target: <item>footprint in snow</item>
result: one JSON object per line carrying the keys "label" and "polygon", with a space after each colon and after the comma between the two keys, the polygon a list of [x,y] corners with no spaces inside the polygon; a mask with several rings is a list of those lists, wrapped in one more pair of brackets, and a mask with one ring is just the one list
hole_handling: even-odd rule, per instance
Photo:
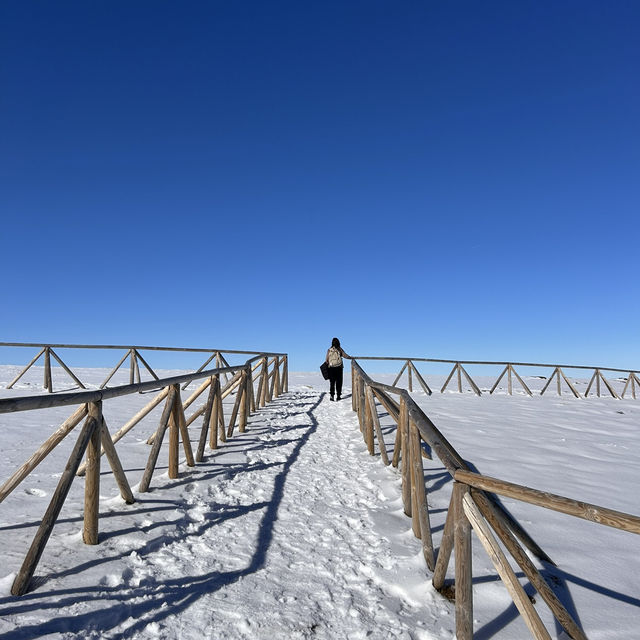
{"label": "footprint in snow", "polygon": [[30,488],[25,490],[26,494],[40,497],[44,497],[48,494],[46,492],[40,489],[34,488]]}

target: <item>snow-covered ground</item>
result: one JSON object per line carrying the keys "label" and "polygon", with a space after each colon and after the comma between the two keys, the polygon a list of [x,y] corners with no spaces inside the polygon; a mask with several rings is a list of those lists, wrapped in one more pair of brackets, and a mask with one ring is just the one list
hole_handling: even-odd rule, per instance
{"label": "snow-covered ground", "polygon": [[[0,638],[130,637],[149,638],[387,638],[448,639],[455,637],[453,605],[433,590],[419,545],[402,510],[399,473],[366,452],[346,388],[343,402],[331,403],[320,375],[290,373],[290,391],[251,417],[246,434],[237,434],[193,469],[182,464],[180,479],[168,479],[166,450],[160,454],[158,470],[146,495],[135,492],[150,450],[145,441],[157,425],[161,406],[116,445],[138,501],[130,506],[123,503],[105,460],[101,484],[100,545],[87,547],[81,540],[83,480],[75,482],[37,570],[32,591],[20,598],[12,597],[9,590],[55,487],[77,434],[73,433],[0,505],[0,544],[4,557],[0,573]],[[451,393],[413,394],[461,454],[483,473],[639,515],[640,447],[640,401],[573,397],[506,395],[503,388],[492,396]],[[502,501],[559,566],[543,568],[566,606],[574,612],[590,639],[637,638],[640,625],[640,537],[512,501]],[[474,613],[476,638],[524,639],[530,635],[480,545],[474,541]],[[0,415],[3,482],[71,412],[68,408]],[[424,460],[436,548],[439,543],[452,484],[439,462]],[[104,413],[112,433],[153,396],[145,394],[105,402]],[[0,398],[37,391],[43,376],[35,367],[13,392],[3,388],[19,369],[0,366]],[[554,637],[560,637],[543,602],[537,597],[537,608]],[[97,386],[107,372],[86,369],[79,376]],[[389,450],[393,443],[390,419],[382,416]],[[56,385],[65,386],[64,377],[55,367]],[[200,419],[192,425],[192,439],[197,441]],[[525,379],[539,390],[544,380]],[[494,381],[478,379],[484,389]],[[394,376],[375,375],[388,383]]]}

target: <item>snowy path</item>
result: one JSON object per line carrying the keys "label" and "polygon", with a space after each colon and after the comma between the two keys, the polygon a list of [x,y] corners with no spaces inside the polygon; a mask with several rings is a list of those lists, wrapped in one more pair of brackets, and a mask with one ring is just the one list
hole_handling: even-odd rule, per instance
{"label": "snowy path", "polygon": [[[319,374],[290,374],[290,392],[252,415],[246,433],[237,434],[193,469],[182,465],[179,479],[168,479],[166,450],[162,454],[149,494],[136,493],[137,503],[125,506],[106,464],[100,486],[100,545],[88,546],[81,543],[83,482],[75,482],[36,573],[32,591],[20,598],[11,597],[9,590],[56,485],[75,438],[63,442],[0,506],[0,547],[4,552],[0,577],[0,640],[37,638],[246,639],[313,638],[451,640],[454,636],[453,605],[433,591],[419,544],[402,509],[399,473],[366,452],[349,394],[341,403],[330,402]],[[631,513],[640,513],[636,488],[640,479],[640,403],[630,400],[509,396],[503,393],[479,398],[471,394],[414,394],[462,455],[477,463],[481,472]],[[591,640],[636,637],[640,619],[638,568],[640,537],[510,500],[504,503],[559,566],[541,567],[566,605],[575,613]],[[485,552],[476,542],[473,549],[475,639],[480,640],[519,640],[530,636]],[[3,415],[0,419],[6,477],[70,414],[68,409]],[[139,482],[150,449],[145,441],[159,421],[160,408],[117,445],[128,477]],[[451,488],[450,478],[437,460],[424,462],[435,545],[439,545]],[[105,416],[114,430],[150,399],[136,394],[105,403]],[[536,607],[554,638],[565,638],[539,599]],[[16,374],[12,367],[0,367],[0,388]],[[389,416],[381,416],[390,449],[394,438]],[[105,373],[94,370],[96,385]],[[198,424],[193,424],[192,439],[197,440]]]}
{"label": "snowy path", "polygon": [[[154,491],[129,508],[112,498],[115,517],[101,519],[101,545],[87,549],[75,533],[61,538],[70,553],[39,588],[20,599],[0,597],[0,638],[68,637],[211,638],[452,638],[452,606],[431,592],[420,550],[401,508],[397,478],[366,453],[348,397],[342,403],[330,403],[327,394],[311,389],[292,391],[253,416],[247,433],[236,435],[202,465],[184,472],[176,482],[162,476]],[[58,564],[51,556],[39,574]],[[383,474],[386,482],[376,482],[376,475]]]}

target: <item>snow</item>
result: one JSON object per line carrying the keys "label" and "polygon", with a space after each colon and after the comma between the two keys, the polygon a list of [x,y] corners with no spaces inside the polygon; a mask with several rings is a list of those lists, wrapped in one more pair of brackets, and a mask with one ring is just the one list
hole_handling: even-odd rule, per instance
{"label": "snow", "polygon": [[[403,514],[398,471],[367,454],[346,386],[344,401],[330,403],[325,382],[317,374],[290,373],[290,391],[251,416],[246,433],[236,435],[192,469],[182,461],[179,479],[168,479],[166,450],[161,453],[149,493],[136,492],[149,451],[146,440],[159,420],[161,405],[116,446],[137,499],[133,505],[124,504],[105,460],[101,480],[100,545],[88,546],[81,541],[83,481],[76,479],[38,568],[29,594],[11,597],[10,589],[78,434],[71,434],[0,506],[0,542],[4,558],[0,573],[0,638],[8,638],[326,638],[406,638],[443,640],[455,637],[454,605],[434,590],[409,518]],[[492,395],[414,392],[416,399],[462,455],[482,473],[638,515],[639,456],[638,401],[546,395],[506,395],[504,387]],[[636,636],[640,620],[639,577],[640,537],[506,499],[502,501],[559,567],[541,566],[563,603],[576,615],[591,640]],[[474,638],[513,639],[530,637],[482,547],[474,540]],[[64,408],[1,415],[3,482],[72,411]],[[424,461],[435,545],[439,545],[452,484],[439,461]],[[146,393],[105,402],[105,417],[112,433],[153,397]],[[0,397],[37,392],[43,374],[36,368],[11,391],[3,389],[19,369],[0,366]],[[539,596],[535,605],[554,638],[563,637]],[[78,370],[94,389],[106,375],[104,370]],[[379,408],[388,448],[394,445],[390,419]],[[540,390],[545,380],[527,377],[527,384]],[[65,385],[63,374],[54,367],[55,384]],[[192,439],[197,441],[200,419],[191,426]],[[434,390],[445,377],[428,377]],[[375,375],[375,379],[390,383],[395,376]],[[485,390],[494,380],[478,380]]]}

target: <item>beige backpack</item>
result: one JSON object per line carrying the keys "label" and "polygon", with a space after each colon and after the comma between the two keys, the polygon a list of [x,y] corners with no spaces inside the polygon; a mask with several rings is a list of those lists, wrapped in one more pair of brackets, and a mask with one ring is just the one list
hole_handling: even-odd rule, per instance
{"label": "beige backpack", "polygon": [[340,351],[334,347],[330,347],[328,355],[328,363],[330,367],[338,367],[343,365],[342,357]]}

